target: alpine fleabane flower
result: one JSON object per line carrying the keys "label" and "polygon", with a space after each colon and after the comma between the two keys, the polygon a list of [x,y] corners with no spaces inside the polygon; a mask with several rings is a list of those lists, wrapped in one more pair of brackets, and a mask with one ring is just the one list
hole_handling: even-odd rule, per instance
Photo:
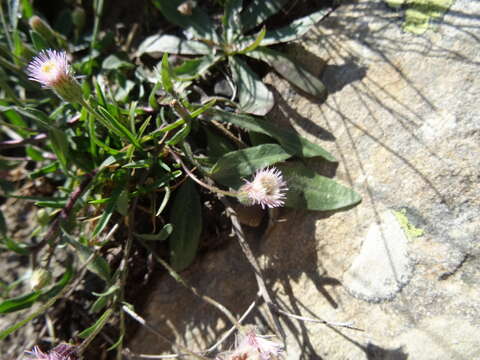
{"label": "alpine fleabane flower", "polygon": [[82,90],[79,84],[73,75],[73,72],[67,58],[66,52],[53,50],[45,50],[33,59],[27,67],[26,71],[29,76],[29,79],[39,82],[44,87],[52,89],[58,96],[68,102],[80,102],[83,98]]}
{"label": "alpine fleabane flower", "polygon": [[54,348],[54,349],[47,353],[43,352],[36,346],[30,351],[26,351],[28,358],[24,360],[77,360],[78,358],[76,350],[74,346],[67,344],[60,344]]}
{"label": "alpine fleabane flower", "polygon": [[281,172],[273,167],[271,168],[267,168],[257,171],[252,182],[248,181],[238,190],[240,201],[250,205],[259,204],[263,209],[267,207],[271,208],[283,206],[286,197],[286,193],[288,189]]}

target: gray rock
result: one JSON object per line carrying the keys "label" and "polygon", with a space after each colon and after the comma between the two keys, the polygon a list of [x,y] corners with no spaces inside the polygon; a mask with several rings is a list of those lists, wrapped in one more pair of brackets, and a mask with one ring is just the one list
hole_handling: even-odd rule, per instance
{"label": "gray rock", "polygon": [[345,273],[343,277],[343,284],[350,293],[356,297],[364,299],[371,302],[378,302],[391,299],[407,284],[411,277],[413,269],[408,253],[408,240],[406,235],[394,215],[390,212],[386,212],[380,215],[381,223],[372,223],[369,227],[366,235],[362,242],[362,247],[359,254],[353,261],[351,266]]}
{"label": "gray rock", "polygon": [[[330,214],[285,211],[281,217],[287,220],[275,225],[265,239],[252,239],[252,245],[262,264],[266,281],[280,304],[288,311],[333,322],[352,322],[362,331],[281,317],[287,334],[287,359],[479,359],[480,307],[480,210],[480,104],[480,80],[478,73],[480,62],[480,1],[458,0],[433,29],[420,36],[402,31],[403,13],[388,8],[383,1],[361,0],[341,6],[300,43],[313,56],[300,58],[312,68],[320,57],[328,61],[322,78],[331,94],[325,103],[317,104],[295,92],[284,80],[270,73],[266,78],[275,92],[277,105],[269,116],[271,120],[294,128],[306,137],[321,144],[340,160],[335,178],[362,193],[363,202],[352,210]],[[218,338],[229,324],[208,306],[171,286],[174,281],[162,279],[155,287],[143,314],[173,339],[196,349],[204,348]],[[238,247],[234,245],[200,258],[185,275],[190,282],[240,315],[255,297],[256,287],[254,278]],[[170,347],[141,329],[129,346],[136,352],[159,353],[171,351]],[[407,209],[407,217],[412,226],[422,229],[424,234],[405,238],[389,216],[383,215],[390,209]],[[381,250],[377,224],[385,224],[385,238],[395,260],[390,271]],[[266,332],[270,323],[263,304],[247,321],[258,322]],[[318,161],[310,161],[308,165],[326,174],[328,168]],[[393,269],[403,274],[400,281],[387,283],[392,279]],[[374,286],[366,287],[354,278],[355,273]],[[365,273],[369,263],[379,274]],[[363,300],[376,298],[384,302],[374,303]],[[362,294],[362,300],[351,295]]]}

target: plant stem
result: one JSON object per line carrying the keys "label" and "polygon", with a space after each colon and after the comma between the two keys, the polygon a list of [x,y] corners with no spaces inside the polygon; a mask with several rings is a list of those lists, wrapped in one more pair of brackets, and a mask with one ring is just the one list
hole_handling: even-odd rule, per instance
{"label": "plant stem", "polygon": [[226,196],[234,197],[238,197],[238,193],[234,192],[225,191],[218,188],[205,183],[198,179],[185,165],[181,159],[175,152],[170,149],[168,149],[170,153],[177,163],[180,164],[189,177],[201,186],[213,192]]}

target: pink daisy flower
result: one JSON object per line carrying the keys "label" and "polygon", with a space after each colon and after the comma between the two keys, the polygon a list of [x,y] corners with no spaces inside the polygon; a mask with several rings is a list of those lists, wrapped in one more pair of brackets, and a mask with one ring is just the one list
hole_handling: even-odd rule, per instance
{"label": "pink daisy flower", "polygon": [[242,334],[237,344],[235,349],[221,354],[215,359],[219,360],[277,360],[283,352],[283,347],[282,345],[257,334],[254,327],[253,327]]}
{"label": "pink daisy flower", "polygon": [[273,168],[267,168],[257,171],[254,178],[251,182],[248,181],[239,189],[240,201],[251,205],[255,204],[259,204],[263,209],[267,207],[271,208],[283,206],[288,188],[286,183],[283,179],[282,173],[277,168],[271,167]]}
{"label": "pink daisy flower", "polygon": [[82,91],[80,86],[76,79],[74,78],[72,69],[68,61],[66,52],[53,50],[44,50],[30,62],[26,69],[29,79],[40,83],[44,87],[52,89],[60,97],[69,102],[79,102],[83,97]]}
{"label": "pink daisy flower", "polygon": [[26,351],[26,353],[29,357],[28,360],[76,360],[78,359],[76,351],[74,346],[67,344],[60,344],[54,348],[54,349],[47,353],[45,353],[36,346],[30,351]]}

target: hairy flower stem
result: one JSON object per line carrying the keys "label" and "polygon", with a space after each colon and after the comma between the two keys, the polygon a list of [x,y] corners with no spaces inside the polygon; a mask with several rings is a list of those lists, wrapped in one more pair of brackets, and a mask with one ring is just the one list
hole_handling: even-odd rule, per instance
{"label": "hairy flower stem", "polygon": [[226,196],[234,197],[238,197],[238,193],[236,192],[231,192],[223,190],[220,189],[214,186],[207,184],[203,182],[194,175],[185,165],[179,156],[173,150],[169,149],[168,148],[169,152],[170,153],[177,163],[182,166],[183,169],[190,178],[201,186],[215,193],[217,193]]}

